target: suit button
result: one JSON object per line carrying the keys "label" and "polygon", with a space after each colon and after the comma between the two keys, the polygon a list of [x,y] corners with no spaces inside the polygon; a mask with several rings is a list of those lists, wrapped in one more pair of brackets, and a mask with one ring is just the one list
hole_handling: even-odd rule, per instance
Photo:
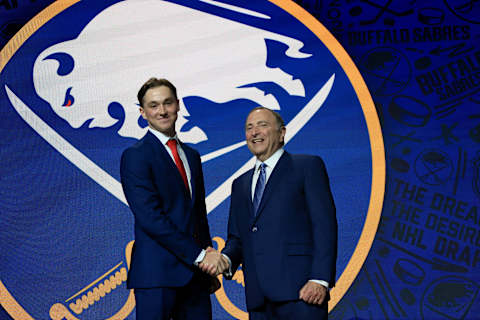
{"label": "suit button", "polygon": [[257,232],[258,230],[257,226],[253,226],[251,230],[253,232]]}

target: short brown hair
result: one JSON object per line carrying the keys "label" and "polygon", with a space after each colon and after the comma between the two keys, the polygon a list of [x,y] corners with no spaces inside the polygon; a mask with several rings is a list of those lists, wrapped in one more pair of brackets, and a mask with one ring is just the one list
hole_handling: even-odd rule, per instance
{"label": "short brown hair", "polygon": [[157,78],[153,77],[149,79],[142,85],[142,86],[138,92],[137,96],[140,106],[143,107],[143,100],[144,96],[149,89],[152,88],[161,86],[165,86],[169,88],[172,92],[175,98],[178,100],[176,87],[168,80],[163,78]]}

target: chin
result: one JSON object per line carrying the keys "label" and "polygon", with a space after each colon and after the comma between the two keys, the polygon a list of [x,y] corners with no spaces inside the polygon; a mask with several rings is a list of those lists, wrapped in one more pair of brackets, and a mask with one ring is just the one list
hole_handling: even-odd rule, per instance
{"label": "chin", "polygon": [[261,158],[264,156],[264,153],[256,153],[255,156],[260,159]]}

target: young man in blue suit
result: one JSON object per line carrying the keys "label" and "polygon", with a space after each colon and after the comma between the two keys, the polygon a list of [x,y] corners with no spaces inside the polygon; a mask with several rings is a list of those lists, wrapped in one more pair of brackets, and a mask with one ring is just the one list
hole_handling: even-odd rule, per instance
{"label": "young man in blue suit", "polygon": [[[329,297],[328,290],[334,285],[337,250],[337,225],[335,208],[324,163],[319,156],[293,155],[283,150],[286,128],[279,114],[266,108],[259,107],[252,110],[248,115],[245,126],[247,146],[257,159],[255,167],[238,178],[233,183],[232,188],[227,242],[222,252],[231,261],[225,265],[230,267],[226,275],[231,277],[241,262],[244,274],[247,308],[251,319],[326,319],[328,315],[327,301]],[[216,272],[225,272],[224,267],[219,266]]]}
{"label": "young man in blue suit", "polygon": [[211,240],[206,212],[204,183],[200,157],[198,152],[178,140],[175,129],[179,104],[175,86],[167,80],[152,78],[145,83],[138,92],[141,116],[147,120],[149,128],[145,136],[123,152],[121,159],[121,181],[126,198],[135,218],[134,222],[135,240],[126,287],[134,289],[136,301],[136,314],[138,320],[161,319],[195,319],[210,320],[212,316],[210,294],[220,286],[217,279],[203,272],[198,268],[209,259],[218,258],[219,253],[211,249]]}

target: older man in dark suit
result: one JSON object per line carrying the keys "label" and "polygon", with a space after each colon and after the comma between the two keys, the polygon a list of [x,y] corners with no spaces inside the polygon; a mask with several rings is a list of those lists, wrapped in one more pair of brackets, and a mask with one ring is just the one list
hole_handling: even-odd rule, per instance
{"label": "older man in dark suit", "polygon": [[227,257],[216,265],[216,270],[209,265],[204,267],[205,271],[214,273],[225,272],[230,278],[241,262],[245,278],[246,301],[250,319],[326,319],[328,315],[327,301],[329,296],[328,289],[334,285],[337,250],[337,225],[335,208],[324,163],[320,157],[307,155],[294,155],[284,151],[283,147],[286,130],[282,119],[277,112],[261,107],[252,110],[248,115],[245,126],[247,146],[257,159],[255,167],[236,179],[232,186],[227,242],[222,252]]}

